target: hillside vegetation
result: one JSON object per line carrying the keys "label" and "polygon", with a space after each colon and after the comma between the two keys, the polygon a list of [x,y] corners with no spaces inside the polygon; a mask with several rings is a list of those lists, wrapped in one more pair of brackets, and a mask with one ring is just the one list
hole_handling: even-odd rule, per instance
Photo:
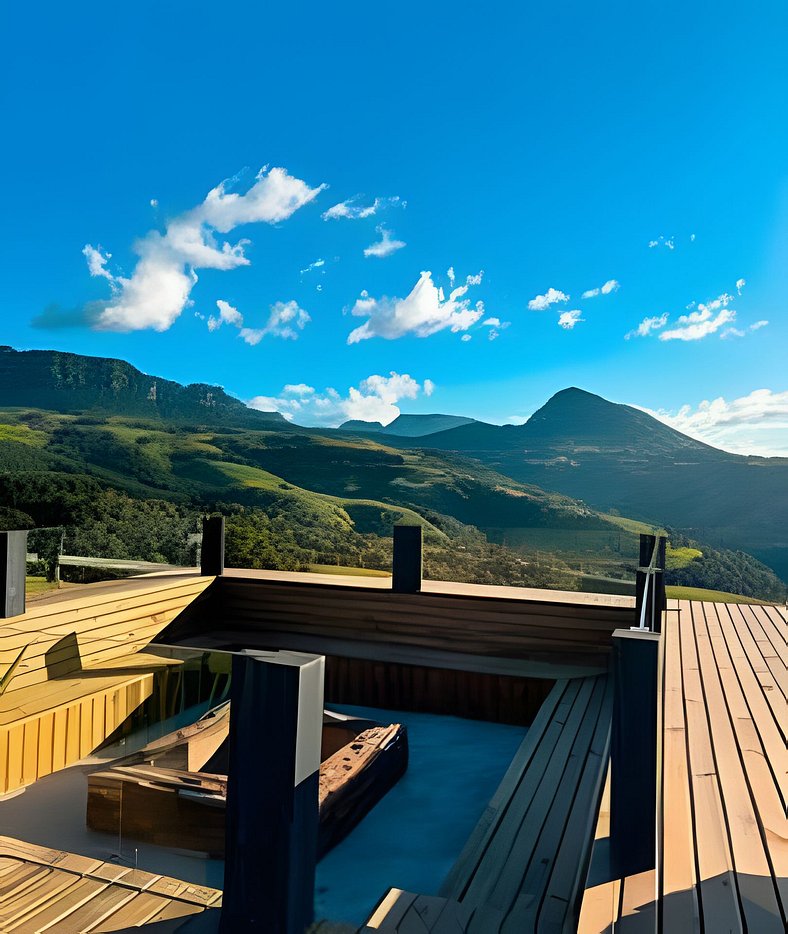
{"label": "hillside vegetation", "polygon": [[[186,563],[194,560],[193,536],[204,512],[220,511],[228,517],[228,564],[289,569],[319,564],[389,569],[393,525],[403,522],[424,526],[426,575],[461,580],[570,588],[614,585],[635,575],[639,532],[653,530],[660,519],[648,514],[649,500],[627,516],[612,502],[604,514],[571,497],[506,474],[510,466],[547,471],[551,478],[587,476],[604,461],[608,488],[626,487],[629,478],[657,469],[644,450],[674,457],[732,457],[684,437],[641,413],[571,389],[544,406],[530,433],[473,422],[420,438],[357,432],[300,428],[275,415],[254,412],[216,386],[184,386],[144,374],[124,362],[43,351],[17,352],[0,349],[0,439],[0,525],[7,528],[38,526],[65,528],[65,552]],[[771,571],[743,552],[709,543],[698,530],[673,527],[668,574],[675,583],[779,599],[785,588]],[[446,419],[442,416],[401,416],[405,429],[415,432]],[[754,476],[779,476],[771,462]],[[738,467],[753,467],[746,458],[733,458]],[[548,459],[538,444],[553,445]]]}

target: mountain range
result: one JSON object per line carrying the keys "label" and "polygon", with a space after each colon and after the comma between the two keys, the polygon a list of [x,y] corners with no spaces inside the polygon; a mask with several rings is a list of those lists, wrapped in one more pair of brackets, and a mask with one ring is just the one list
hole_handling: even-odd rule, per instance
{"label": "mountain range", "polygon": [[788,579],[788,459],[732,455],[686,436],[633,407],[614,403],[575,387],[558,392],[522,426],[498,426],[455,415],[402,415],[391,424],[347,422],[338,430],[297,427],[277,414],[253,411],[218,387],[200,383],[187,386],[144,374],[124,361],[47,351],[19,351],[0,347],[0,407],[5,408],[1,469],[86,472],[134,495],[266,506],[273,497],[306,497],[363,518],[359,528],[380,526],[370,515],[389,515],[386,526],[405,510],[448,517],[482,530],[491,540],[511,542],[527,529],[611,532],[619,515],[654,525],[668,526],[695,540],[751,553]]}

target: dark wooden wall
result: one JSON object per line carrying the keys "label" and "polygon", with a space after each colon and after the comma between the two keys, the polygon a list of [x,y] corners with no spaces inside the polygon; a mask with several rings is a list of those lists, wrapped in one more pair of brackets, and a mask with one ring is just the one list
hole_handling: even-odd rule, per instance
{"label": "dark wooden wall", "polygon": [[440,714],[518,725],[529,725],[554,684],[553,680],[507,676],[330,656],[326,658],[325,698],[327,703],[380,707],[389,709]]}

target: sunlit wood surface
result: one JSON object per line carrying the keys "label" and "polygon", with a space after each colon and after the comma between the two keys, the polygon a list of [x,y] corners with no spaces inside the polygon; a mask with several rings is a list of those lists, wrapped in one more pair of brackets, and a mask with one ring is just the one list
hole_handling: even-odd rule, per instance
{"label": "sunlit wood surface", "polygon": [[[788,616],[783,608],[670,600],[665,624],[662,709],[663,719],[661,822],[658,871],[604,882],[586,890],[579,927],[581,934],[646,931],[682,932],[783,932],[788,898],[788,825],[786,821],[786,676]],[[608,815],[603,804],[596,837],[606,838]]]}
{"label": "sunlit wood surface", "polygon": [[54,934],[75,934],[89,931],[93,933],[122,931],[160,921],[182,918],[221,906],[221,891],[136,869],[126,866],[0,837],[0,931],[9,934],[36,934],[45,930]]}
{"label": "sunlit wood surface", "polygon": [[46,595],[32,603],[24,615],[1,621],[0,630],[0,795],[12,792],[91,753],[152,693],[155,672],[172,663],[140,651],[207,587],[212,579],[193,574],[138,578],[71,588]]}

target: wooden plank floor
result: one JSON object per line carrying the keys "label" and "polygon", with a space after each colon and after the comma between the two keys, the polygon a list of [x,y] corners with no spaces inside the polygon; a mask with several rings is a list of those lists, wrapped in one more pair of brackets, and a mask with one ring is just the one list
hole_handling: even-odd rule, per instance
{"label": "wooden plank floor", "polygon": [[494,796],[437,896],[423,896],[392,888],[369,919],[363,931],[470,934],[514,934],[569,930],[574,927],[586,877],[594,826],[609,754],[613,686],[608,675],[559,681],[548,696]]}
{"label": "wooden plank floor", "polygon": [[182,918],[221,906],[221,891],[119,865],[26,843],[6,837],[0,837],[0,931],[9,934],[33,934],[45,930],[54,934],[74,934],[122,931],[164,919]]}
{"label": "wooden plank floor", "polygon": [[[661,871],[605,881],[586,889],[578,931],[584,934],[607,932],[742,932],[770,934],[784,931],[788,904],[788,823],[786,819],[786,675],[788,616],[784,608],[670,600],[664,623],[662,793]],[[601,841],[607,836],[603,810],[596,834]]]}

